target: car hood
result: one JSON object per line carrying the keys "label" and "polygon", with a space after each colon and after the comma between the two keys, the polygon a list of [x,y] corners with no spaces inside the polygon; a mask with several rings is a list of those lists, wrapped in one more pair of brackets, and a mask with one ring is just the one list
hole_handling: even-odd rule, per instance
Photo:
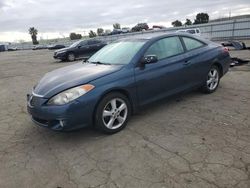
{"label": "car hood", "polygon": [[49,98],[58,93],[67,89],[80,85],[88,83],[94,80],[120,70],[123,66],[121,65],[103,65],[87,63],[83,64],[84,63],[79,63],[72,65],[52,71],[46,74],[35,87],[33,91],[35,94],[43,96],[45,98]]}
{"label": "car hood", "polygon": [[67,47],[54,51],[57,53],[59,53],[63,51],[66,51],[73,48]]}

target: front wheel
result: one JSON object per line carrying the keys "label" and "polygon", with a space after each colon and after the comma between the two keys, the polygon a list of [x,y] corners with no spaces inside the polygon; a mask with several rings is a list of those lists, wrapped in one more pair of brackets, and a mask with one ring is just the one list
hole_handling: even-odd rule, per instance
{"label": "front wheel", "polygon": [[74,53],[69,53],[67,56],[67,60],[71,62],[75,60],[75,56]]}
{"label": "front wheel", "polygon": [[112,134],[118,132],[123,129],[126,125],[131,113],[131,106],[129,101],[126,96],[120,93],[111,93],[104,97],[99,104],[96,111],[95,118],[95,127],[100,130],[106,133]]}
{"label": "front wheel", "polygon": [[206,82],[204,84],[202,87],[203,92],[208,93],[213,93],[218,88],[220,80],[220,74],[219,70],[217,66],[212,66],[208,73]]}

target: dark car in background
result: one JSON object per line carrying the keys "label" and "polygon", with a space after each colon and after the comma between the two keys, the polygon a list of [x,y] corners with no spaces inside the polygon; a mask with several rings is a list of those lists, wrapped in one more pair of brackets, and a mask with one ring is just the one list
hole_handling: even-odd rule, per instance
{"label": "dark car in background", "polygon": [[113,35],[122,34],[123,33],[121,29],[112,29],[114,30],[110,33],[109,34],[109,35]]}
{"label": "dark car in background", "polygon": [[152,30],[164,29],[168,29],[164,26],[158,25],[153,25]]}
{"label": "dark car in background", "polygon": [[67,46],[63,45],[58,44],[54,45],[49,45],[48,48],[49,50],[53,50],[65,48]]}
{"label": "dark car in background", "polygon": [[63,48],[54,52],[54,58],[57,59],[70,61],[74,61],[75,59],[86,58],[84,57],[89,57],[99,50],[104,47],[107,43],[101,40],[94,39],[91,39],[87,40],[81,40],[74,43],[70,46],[66,48]]}
{"label": "dark car in background", "polygon": [[32,93],[27,98],[28,102],[27,107],[33,121],[40,126],[49,128],[53,130],[64,131],[71,130],[93,125],[98,129],[108,133],[114,133],[119,131],[124,128],[132,113],[155,101],[159,100],[177,93],[196,88],[200,88],[204,93],[211,93],[215,92],[223,75],[229,70],[230,58],[227,49],[213,42],[209,41],[188,34],[174,33],[176,34],[154,35],[142,35],[131,38],[119,40],[107,45],[92,56],[88,61],[75,64],[47,73],[33,89]]}

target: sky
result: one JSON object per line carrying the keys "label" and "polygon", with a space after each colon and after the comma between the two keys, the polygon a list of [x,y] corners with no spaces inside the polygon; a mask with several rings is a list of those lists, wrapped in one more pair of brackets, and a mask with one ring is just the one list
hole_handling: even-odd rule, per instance
{"label": "sky", "polygon": [[96,28],[101,27],[105,29],[112,29],[112,24],[117,22],[121,24],[122,27],[132,27],[140,22],[147,22],[149,26],[156,25],[162,25],[170,27],[172,21],[179,20],[183,21],[187,18],[194,20],[197,13],[202,12],[208,13],[211,19],[224,17],[228,17],[230,11],[232,16],[246,14],[250,14],[250,0],[177,0],[170,1],[162,0],[107,0],[94,0],[92,1],[86,0],[5,0],[0,0],[0,41],[18,42],[19,41],[28,41],[32,40],[28,32],[29,27],[34,27],[38,29],[38,39],[47,39],[68,37],[70,32],[75,32],[83,34],[88,34],[89,29],[94,29],[96,32]]}

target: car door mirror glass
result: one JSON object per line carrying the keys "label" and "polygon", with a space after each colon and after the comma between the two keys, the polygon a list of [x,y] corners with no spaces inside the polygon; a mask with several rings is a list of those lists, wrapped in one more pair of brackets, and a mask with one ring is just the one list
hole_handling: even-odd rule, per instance
{"label": "car door mirror glass", "polygon": [[144,56],[142,60],[142,63],[145,64],[150,64],[155,63],[159,60],[158,59],[156,55],[146,55],[148,56]]}

